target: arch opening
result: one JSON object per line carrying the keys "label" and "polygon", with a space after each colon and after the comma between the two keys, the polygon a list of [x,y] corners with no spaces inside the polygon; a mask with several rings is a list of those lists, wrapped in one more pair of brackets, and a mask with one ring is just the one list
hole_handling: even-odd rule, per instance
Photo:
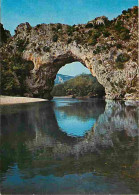
{"label": "arch opening", "polygon": [[78,61],[73,61],[75,62],[65,64],[59,68],[55,76],[54,86],[52,89],[51,94],[53,97],[58,96],[62,96],[81,97],[101,97],[105,96],[105,90],[103,86],[98,82],[97,78],[92,76],[91,71],[82,63]]}

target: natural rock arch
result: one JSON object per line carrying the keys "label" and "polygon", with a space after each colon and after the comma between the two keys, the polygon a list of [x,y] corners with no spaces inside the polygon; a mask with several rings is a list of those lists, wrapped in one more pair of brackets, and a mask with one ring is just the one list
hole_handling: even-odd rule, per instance
{"label": "natural rock arch", "polygon": [[[59,69],[66,64],[72,62],[79,61],[90,70],[91,74],[97,78],[98,82],[104,86],[106,95],[106,98],[115,99],[121,98],[130,99],[137,99],[137,44],[137,7],[136,6],[110,22],[106,17],[99,17],[85,24],[75,25],[71,26],[63,24],[43,24],[31,27],[29,23],[20,24],[16,29],[16,33],[5,47],[6,49],[12,45],[13,49],[12,53],[18,52],[20,48],[24,51],[20,54],[23,59],[27,61],[33,61],[34,67],[29,76],[27,76],[25,81],[29,92],[25,95],[37,97],[51,98],[50,93],[54,84],[54,80]],[[127,14],[131,14],[127,18]]]}
{"label": "natural rock arch", "polygon": [[[32,92],[35,94],[39,94],[39,96],[42,95],[42,97],[49,98],[50,97],[50,93],[52,90],[54,85],[54,81],[58,72],[62,66],[64,66],[67,64],[74,62],[79,62],[83,65],[90,70],[91,74],[95,76],[95,70],[93,73],[92,66],[90,66],[90,62],[87,57],[89,54],[88,50],[86,53],[85,48],[80,47],[79,49],[75,41],[74,43],[66,48],[64,48],[66,47],[62,44],[57,47],[58,51],[58,55],[52,56],[48,59],[45,58],[45,53],[43,56],[39,57],[39,64],[38,61],[38,56],[37,58],[31,54],[31,55],[27,53],[24,53],[24,57],[26,60],[33,61],[34,65],[34,69],[32,71],[32,76],[26,80],[29,87],[33,90],[33,87],[35,91]],[[100,78],[99,80],[99,76],[98,74],[97,77],[98,81],[102,84],[101,81],[102,77],[101,75],[101,80]],[[37,82],[34,81],[33,76],[35,79],[38,78]],[[41,89],[43,92],[41,95]],[[33,84],[36,83],[36,85]]]}

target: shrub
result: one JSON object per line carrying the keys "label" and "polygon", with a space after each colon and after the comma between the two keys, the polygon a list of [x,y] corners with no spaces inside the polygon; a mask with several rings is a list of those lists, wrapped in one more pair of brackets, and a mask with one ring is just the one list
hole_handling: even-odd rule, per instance
{"label": "shrub", "polygon": [[106,45],[102,45],[101,50],[104,51],[109,48],[108,47],[107,45]]}
{"label": "shrub", "polygon": [[93,26],[93,24],[91,23],[87,23],[89,24],[86,24],[85,28],[92,28]]}
{"label": "shrub", "polygon": [[121,30],[120,39],[123,40],[128,40],[130,37],[129,33],[130,31],[128,29],[124,28]]}
{"label": "shrub", "polygon": [[45,46],[44,48],[43,46],[43,51],[45,52],[49,52],[50,51],[50,47]]}
{"label": "shrub", "polygon": [[38,46],[36,49],[37,52],[41,52],[41,48]]}
{"label": "shrub", "polygon": [[18,39],[16,44],[19,48],[20,47],[23,45],[24,45],[25,41],[26,40]]}
{"label": "shrub", "polygon": [[91,37],[93,31],[91,29],[90,31],[89,29],[88,33]]}
{"label": "shrub", "polygon": [[88,42],[91,42],[89,44],[94,46],[95,44],[96,46],[97,41],[97,37],[98,39],[101,34],[100,32],[96,31],[93,35],[91,39],[92,40]]}
{"label": "shrub", "polygon": [[55,34],[52,39],[54,41],[52,42],[57,42],[58,38],[58,35]]}
{"label": "shrub", "polygon": [[133,9],[129,8],[128,11],[128,13],[131,13],[131,10]]}
{"label": "shrub", "polygon": [[70,37],[67,42],[68,44],[72,42],[72,39]]}
{"label": "shrub", "polygon": [[105,25],[103,24],[96,24],[95,23],[94,28],[100,31],[103,31],[105,27]]}
{"label": "shrub", "polygon": [[134,14],[138,15],[138,7],[136,7],[133,12]]}
{"label": "shrub", "polygon": [[93,50],[93,54],[97,54],[96,50]]}
{"label": "shrub", "polygon": [[75,39],[77,44],[82,43],[82,38],[78,36],[76,36]]}
{"label": "shrub", "polygon": [[99,46],[97,46],[96,50],[93,51],[94,54],[99,54],[101,51],[101,47]]}
{"label": "shrub", "polygon": [[137,62],[136,61],[138,60],[138,52],[137,51],[133,51],[132,54],[133,61]]}
{"label": "shrub", "polygon": [[58,23],[57,26],[57,30],[62,29],[62,24]]}
{"label": "shrub", "polygon": [[125,18],[128,19],[129,17],[129,15],[125,15]]}
{"label": "shrub", "polygon": [[130,37],[129,33],[131,32],[126,28],[123,26],[123,22],[122,21],[118,21],[114,27],[116,31],[118,31],[120,39],[124,40],[128,40]]}
{"label": "shrub", "polygon": [[55,32],[57,31],[55,27],[52,27],[52,31],[56,31]]}
{"label": "shrub", "polygon": [[124,64],[121,62],[116,62],[115,65],[118,69],[123,69],[124,68]]}
{"label": "shrub", "polygon": [[124,53],[122,54],[121,54],[117,57],[116,62],[123,62],[121,63],[127,62],[130,58],[130,56],[128,54]]}
{"label": "shrub", "polygon": [[128,54],[124,53],[122,54],[121,54],[117,57],[115,65],[118,69],[123,69],[124,67],[124,63],[128,61],[130,58],[130,56]]}
{"label": "shrub", "polygon": [[95,46],[97,42],[97,40],[92,38],[93,39],[90,39],[88,43],[89,43],[89,45]]}
{"label": "shrub", "polygon": [[38,24],[37,23],[36,28],[38,28],[42,25],[40,24]]}
{"label": "shrub", "polygon": [[101,33],[97,31],[93,34],[93,39],[96,39],[100,37]]}
{"label": "shrub", "polygon": [[26,47],[28,43],[28,41],[20,39],[18,39],[16,45],[18,49],[19,52],[23,52]]}
{"label": "shrub", "polygon": [[102,60],[98,60],[98,64],[102,64]]}
{"label": "shrub", "polygon": [[1,43],[6,43],[7,41],[11,36],[9,31],[4,29],[2,24],[0,22],[0,43],[3,44]]}
{"label": "shrub", "polygon": [[77,27],[74,29],[77,31],[79,31],[79,28]]}
{"label": "shrub", "polygon": [[121,49],[122,48],[122,44],[118,43],[117,43],[116,47],[118,48],[116,49]]}
{"label": "shrub", "polygon": [[115,25],[115,27],[114,25],[115,30],[120,31],[122,27],[123,23],[122,21],[118,21]]}
{"label": "shrub", "polygon": [[67,29],[67,33],[70,37],[72,35],[74,31],[75,31],[74,26],[68,26]]}
{"label": "shrub", "polygon": [[103,34],[104,37],[109,37],[110,35],[111,34],[107,31],[104,31]]}
{"label": "shrub", "polygon": [[125,15],[127,12],[126,10],[123,10],[122,13],[123,14]]}

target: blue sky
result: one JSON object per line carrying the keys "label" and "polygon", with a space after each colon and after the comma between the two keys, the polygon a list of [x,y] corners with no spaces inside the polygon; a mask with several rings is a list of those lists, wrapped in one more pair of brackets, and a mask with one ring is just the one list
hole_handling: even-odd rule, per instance
{"label": "blue sky", "polygon": [[[108,17],[110,19],[112,19],[120,14],[121,14],[122,10],[130,8],[138,4],[138,0],[1,0],[1,14],[2,22],[4,26],[7,30],[10,30],[11,34],[14,34],[14,30],[18,24],[25,22],[29,22],[32,26],[34,26],[41,23],[61,23],[73,25],[74,24],[85,23],[95,18],[96,17],[104,15]],[[68,75],[70,70],[71,73],[70,67],[74,66],[72,62],[72,66],[68,65],[62,68],[63,70],[64,68],[69,69],[67,73]],[[77,64],[76,62],[76,71],[74,69],[74,74],[78,69],[79,71],[79,63]],[[84,68],[83,65],[82,68]]]}

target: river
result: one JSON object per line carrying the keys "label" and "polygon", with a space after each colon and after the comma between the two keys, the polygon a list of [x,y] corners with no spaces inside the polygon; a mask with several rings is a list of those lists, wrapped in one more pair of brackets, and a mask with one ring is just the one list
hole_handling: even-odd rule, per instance
{"label": "river", "polygon": [[0,188],[2,194],[79,194],[87,194],[91,193],[100,194],[139,194],[138,183],[138,169],[139,165],[138,154],[138,117],[137,113],[138,107],[137,102],[104,100],[95,98],[82,100],[66,98],[56,98],[50,102],[43,102],[23,104],[1,106],[1,132],[0,153],[1,157],[0,172]]}

